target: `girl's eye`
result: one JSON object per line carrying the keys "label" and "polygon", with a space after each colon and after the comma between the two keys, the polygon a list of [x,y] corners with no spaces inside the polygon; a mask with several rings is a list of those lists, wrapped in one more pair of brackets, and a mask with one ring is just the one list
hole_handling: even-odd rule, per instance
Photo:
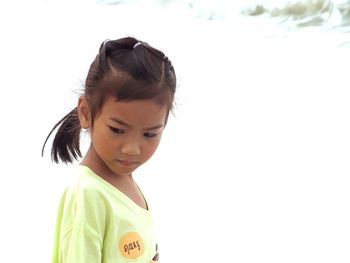
{"label": "girl's eye", "polygon": [[145,133],[144,136],[148,138],[152,138],[157,136],[159,134],[155,133]]}
{"label": "girl's eye", "polygon": [[122,129],[116,128],[109,126],[111,127],[109,127],[112,132],[118,134],[123,134],[124,132]]}

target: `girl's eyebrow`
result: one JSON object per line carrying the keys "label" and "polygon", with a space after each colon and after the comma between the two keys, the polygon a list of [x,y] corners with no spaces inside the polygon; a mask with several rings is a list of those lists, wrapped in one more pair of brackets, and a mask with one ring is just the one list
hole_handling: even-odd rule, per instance
{"label": "girl's eyebrow", "polygon": [[[131,125],[130,125],[123,121],[119,119],[114,117],[110,117],[110,121],[111,120],[121,125],[125,126],[129,128],[131,128]],[[162,124],[157,125],[149,128],[144,129],[148,131],[149,130],[153,130],[161,128],[165,125]]]}

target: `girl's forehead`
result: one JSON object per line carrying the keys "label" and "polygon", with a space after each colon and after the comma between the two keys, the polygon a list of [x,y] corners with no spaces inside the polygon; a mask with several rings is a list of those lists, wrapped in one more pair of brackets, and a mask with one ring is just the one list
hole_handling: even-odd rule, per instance
{"label": "girl's forehead", "polygon": [[104,108],[114,109],[118,109],[121,110],[125,109],[132,110],[130,109],[139,110],[144,110],[161,111],[167,108],[166,106],[162,105],[151,99],[128,100],[124,100],[122,101],[118,100],[118,98],[112,96],[108,96],[105,101],[103,105]]}
{"label": "girl's forehead", "polygon": [[128,122],[142,123],[147,124],[157,122],[164,122],[168,112],[168,108],[164,105],[160,105],[152,100],[142,100],[122,101],[118,101],[115,97],[109,96],[106,100],[102,108],[101,114],[106,118],[112,118],[123,119],[123,121]]}

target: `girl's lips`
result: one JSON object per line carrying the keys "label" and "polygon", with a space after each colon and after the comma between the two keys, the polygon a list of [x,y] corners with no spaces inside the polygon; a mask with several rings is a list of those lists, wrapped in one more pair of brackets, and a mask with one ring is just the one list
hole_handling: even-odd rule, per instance
{"label": "girl's lips", "polygon": [[125,167],[129,167],[133,166],[137,164],[137,162],[126,160],[118,160],[118,161],[121,165]]}

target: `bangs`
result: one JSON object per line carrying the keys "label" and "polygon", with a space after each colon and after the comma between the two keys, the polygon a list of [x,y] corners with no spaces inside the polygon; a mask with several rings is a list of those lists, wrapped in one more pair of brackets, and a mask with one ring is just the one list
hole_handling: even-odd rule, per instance
{"label": "bangs", "polygon": [[118,74],[111,73],[106,75],[106,76],[99,84],[99,89],[104,93],[115,97],[117,101],[123,101],[146,100],[152,100],[158,104],[162,106],[167,105],[171,105],[172,100],[172,96],[162,82],[155,83],[148,81],[142,81],[136,80],[124,72],[122,73],[118,72]]}

